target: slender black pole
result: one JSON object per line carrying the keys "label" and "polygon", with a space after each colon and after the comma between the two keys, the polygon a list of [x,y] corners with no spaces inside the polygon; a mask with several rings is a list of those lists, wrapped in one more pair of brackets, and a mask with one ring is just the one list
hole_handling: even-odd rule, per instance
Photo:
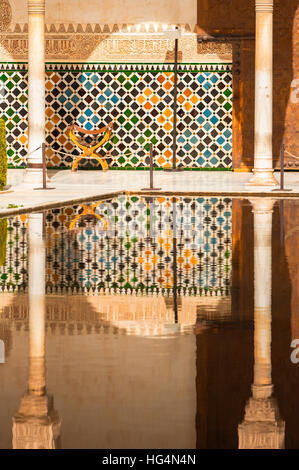
{"label": "slender black pole", "polygon": [[176,202],[174,197],[173,200],[173,292],[174,308],[174,312],[175,322],[177,325],[178,321],[178,308],[177,287],[177,239],[176,214]]}
{"label": "slender black pole", "polygon": [[42,150],[43,168],[43,189],[47,189],[46,174],[46,156],[45,147],[45,143],[43,143],[42,146]]}
{"label": "slender black pole", "polygon": [[281,244],[283,247],[284,243],[284,201],[282,198],[280,201],[280,238]]}
{"label": "slender black pole", "polygon": [[150,189],[153,189],[153,145],[151,142],[150,147]]}
{"label": "slender black pole", "polygon": [[280,186],[278,189],[276,188],[271,191],[292,191],[292,189],[286,189],[284,186],[284,161],[285,147],[283,143],[282,143],[280,151]]}
{"label": "slender black pole", "polygon": [[283,190],[284,190],[284,144],[282,144],[281,147],[280,160],[281,170],[280,174],[281,178],[280,185],[281,186],[280,189]]}
{"label": "slender black pole", "polygon": [[178,73],[178,40],[176,37],[175,42],[175,49],[174,76],[174,92],[173,113],[173,170],[176,170],[176,163],[177,141],[177,95]]}
{"label": "slender black pole", "polygon": [[37,150],[41,148],[42,148],[42,187],[40,188],[33,188],[36,190],[49,190],[56,189],[53,187],[47,187],[47,180],[46,161],[46,145],[44,142]]}
{"label": "slender black pole", "polygon": [[153,145],[151,142],[150,147],[150,152],[149,156],[150,160],[150,187],[148,188],[142,188],[143,191],[155,190],[159,190],[162,188],[155,188],[153,184],[153,176],[154,158],[154,154]]}
{"label": "slender black pole", "polygon": [[43,240],[45,240],[46,234],[46,211],[43,211],[42,215],[43,213]]}

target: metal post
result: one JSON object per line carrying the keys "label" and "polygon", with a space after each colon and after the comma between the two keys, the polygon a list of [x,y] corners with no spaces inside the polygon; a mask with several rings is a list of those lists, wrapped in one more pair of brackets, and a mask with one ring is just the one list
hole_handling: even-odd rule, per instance
{"label": "metal post", "polygon": [[153,145],[151,142],[150,147],[150,189],[153,189]]}
{"label": "metal post", "polygon": [[43,184],[42,188],[33,188],[36,190],[51,190],[56,188],[51,187],[47,187],[47,179],[46,160],[46,146],[45,141],[42,145],[42,161],[43,179]]}
{"label": "metal post", "polygon": [[45,143],[43,143],[42,146],[42,150],[43,168],[43,189],[47,189],[46,174],[46,156],[45,147]]}
{"label": "metal post", "polygon": [[154,190],[154,191],[162,189],[160,188],[154,188],[153,181],[153,164],[154,156],[153,145],[151,142],[150,147],[150,183],[150,187],[148,188],[144,188],[141,190],[145,191],[149,191]]}
{"label": "metal post", "polygon": [[177,286],[177,239],[176,214],[176,201],[174,197],[173,199],[173,292],[174,308],[175,322],[177,325],[178,321],[178,305]]}
{"label": "metal post", "polygon": [[175,39],[175,54],[174,75],[174,94],[173,115],[173,170],[176,170],[176,162],[177,140],[177,93],[178,71],[178,39]]}
{"label": "metal post", "polygon": [[280,238],[281,244],[283,247],[284,243],[284,201],[282,198],[280,201]]}
{"label": "metal post", "polygon": [[[177,105],[178,83],[178,41],[179,43],[178,37],[175,38],[174,59],[174,78],[173,101],[173,129],[172,134],[173,142],[172,146],[173,154],[172,169],[166,168],[165,171],[171,171],[178,172],[184,170],[181,168],[177,168],[176,164],[177,144]],[[179,34],[178,27],[176,27],[177,34]]]}
{"label": "metal post", "polygon": [[284,159],[285,147],[283,143],[282,143],[280,151],[280,188],[273,189],[272,191],[292,191],[292,189],[288,189],[284,188]]}
{"label": "metal post", "polygon": [[43,239],[45,242],[46,232],[46,211],[43,211]]}
{"label": "metal post", "polygon": [[284,188],[284,144],[281,145],[280,160],[281,171],[280,174],[280,189],[283,190]]}

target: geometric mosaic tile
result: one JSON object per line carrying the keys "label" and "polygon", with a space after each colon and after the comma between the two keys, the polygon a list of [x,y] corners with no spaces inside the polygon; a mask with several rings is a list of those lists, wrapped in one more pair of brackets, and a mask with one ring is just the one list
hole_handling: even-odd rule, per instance
{"label": "geometric mosaic tile", "polygon": [[6,123],[7,147],[8,163],[18,166],[25,165],[27,154],[28,130],[28,107],[28,83],[27,72],[22,65],[19,69],[16,65],[14,70],[0,70],[0,114],[4,119]]}
{"label": "geometric mosaic tile", "polygon": [[[83,207],[79,205],[46,210],[46,288],[48,293],[84,293],[88,291],[96,293],[104,292],[129,294],[135,292],[144,295],[158,294],[168,296],[173,294],[174,284],[174,268],[177,273],[177,291],[179,295],[230,295],[231,275],[232,200],[227,198],[176,197],[174,204],[173,198],[159,197],[153,205],[143,197],[121,195],[105,204],[99,204],[94,211],[101,218],[90,215],[74,218],[82,213]],[[0,267],[0,290],[26,289],[28,284],[27,273],[27,229],[26,216],[8,218],[8,226],[10,231],[7,240],[7,251],[4,266]],[[176,256],[174,264],[174,250],[173,237],[176,233]],[[73,220],[77,220],[76,224],[72,227]],[[177,221],[174,229],[173,219]]]}
{"label": "geometric mosaic tile", "polygon": [[2,256],[3,261],[0,267],[0,290],[14,291],[19,290],[24,291],[27,289],[28,279],[28,249],[26,216],[24,215],[7,218],[7,234],[1,233],[2,237],[6,238],[6,248]]}
{"label": "geometric mosaic tile", "polygon": [[[96,129],[114,120],[113,138],[100,153],[108,154],[109,167],[149,167],[148,151],[150,142],[155,145],[157,167],[168,167],[172,165],[173,87],[174,74],[170,66],[160,65],[115,65],[111,66],[100,64],[66,65],[48,64],[46,75],[46,120],[47,142],[50,147],[47,151],[48,166],[62,167],[71,165],[78,151],[66,135],[66,130],[70,124],[74,123],[88,130]],[[179,65],[178,92],[178,136],[177,165],[186,168],[230,168],[232,164],[232,74],[230,66],[200,65]],[[26,161],[27,129],[27,71],[0,71],[0,81],[5,90],[5,98],[0,105],[8,125],[8,152],[11,164],[19,164]],[[82,161],[83,166],[93,164],[98,168],[98,162]],[[74,155],[74,157],[60,155],[55,150]]]}

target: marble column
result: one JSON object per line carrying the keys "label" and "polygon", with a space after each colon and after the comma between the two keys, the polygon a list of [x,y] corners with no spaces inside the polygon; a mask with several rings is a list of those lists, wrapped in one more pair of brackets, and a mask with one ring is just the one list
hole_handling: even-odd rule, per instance
{"label": "marble column", "polygon": [[41,146],[45,139],[45,0],[28,0],[28,122],[29,134],[27,164],[27,168],[23,182],[27,185],[35,187],[42,184],[42,150]]}
{"label": "marble column", "polygon": [[256,0],[256,27],[255,58],[255,123],[254,146],[254,164],[253,175],[247,184],[257,186],[274,186],[278,184],[273,172],[272,137],[273,122],[272,111],[273,77],[273,0]]}
{"label": "marble column", "polygon": [[60,433],[61,421],[54,407],[53,396],[47,393],[46,386],[45,345],[45,321],[46,317],[45,296],[45,246],[43,238],[43,214],[30,214],[28,224],[29,246],[29,335],[29,365],[28,388],[26,393],[23,397],[18,411],[13,418],[13,449],[53,449],[60,446]]}
{"label": "marble column", "polygon": [[254,381],[252,387],[252,394],[246,406],[244,419],[238,428],[240,449],[255,449],[262,448],[273,449],[284,448],[284,443],[285,424],[280,417],[277,403],[273,395],[271,353],[271,324],[272,320],[271,307],[272,261],[272,214],[274,201],[265,198],[258,198],[252,201],[254,217]]}

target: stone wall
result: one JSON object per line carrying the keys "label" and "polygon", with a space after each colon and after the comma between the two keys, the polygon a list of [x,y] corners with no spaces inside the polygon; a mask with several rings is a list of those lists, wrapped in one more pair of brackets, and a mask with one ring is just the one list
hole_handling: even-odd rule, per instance
{"label": "stone wall", "polygon": [[[68,167],[73,159],[69,154],[78,153],[66,135],[67,126],[75,122],[89,130],[115,120],[112,145],[108,144],[108,163],[110,167],[144,167],[148,165],[148,155],[150,141],[158,147],[157,166],[171,166],[171,149],[173,86],[173,66],[162,66],[174,62],[174,40],[163,35],[166,29],[173,29],[178,23],[182,34],[179,45],[179,59],[181,66],[179,72],[178,165],[189,168],[231,168],[231,116],[232,112],[231,73],[232,48],[230,44],[198,44],[196,30],[196,0],[177,2],[175,8],[170,8],[170,1],[140,1],[137,6],[132,0],[124,2],[88,1],[83,13],[75,0],[68,2],[46,0],[46,7],[46,121],[48,167]],[[26,166],[28,132],[27,127],[27,79],[28,33],[26,1],[1,0],[0,33],[0,93],[3,97],[0,107],[8,126],[8,153],[10,166]],[[65,152],[58,154],[54,150]]]}
{"label": "stone wall", "polygon": [[[200,34],[226,35],[232,38],[238,36],[244,38],[234,42],[234,82],[233,93],[234,97],[233,136],[233,167],[244,169],[251,169],[253,165],[254,119],[254,39],[255,27],[254,0],[249,0],[241,2],[237,0],[198,0],[198,22]],[[294,79],[299,79],[299,13],[298,2],[291,0],[275,0],[274,5],[274,61],[273,108],[274,127],[273,148],[275,164],[277,167],[280,148],[283,138],[287,151],[299,157],[299,141],[298,137],[299,129],[299,104],[293,102],[291,85]],[[296,169],[299,165],[299,161],[288,156],[287,167]]]}
{"label": "stone wall", "polygon": [[[254,151],[254,77],[255,15],[254,0],[187,0],[174,3],[170,0],[156,1],[141,0],[137,3],[131,0],[119,3],[115,0],[98,2],[90,0],[82,13],[77,0],[66,2],[58,0],[46,0],[46,43],[47,61],[58,62],[67,62],[146,63],[153,62],[165,63],[173,61],[173,41],[162,34],[164,30],[179,24],[183,32],[180,42],[179,60],[183,63],[229,63],[233,60],[233,168],[247,171],[252,168]],[[274,98],[273,108],[274,126],[273,148],[275,165],[279,166],[278,158],[283,138],[287,151],[299,157],[299,127],[296,82],[299,78],[299,11],[297,2],[293,0],[276,0],[274,11]],[[27,13],[25,0],[1,0],[0,31],[0,61],[7,62],[26,61],[28,52],[27,33]],[[201,35],[214,35],[223,37],[220,42],[210,41],[197,42],[197,33]],[[296,169],[299,165],[299,160],[288,155],[286,167]]]}
{"label": "stone wall", "polygon": [[[82,0],[46,0],[46,23],[66,23],[86,24],[98,22],[102,24],[123,23],[127,23],[134,24],[142,22],[159,22],[163,23],[174,22],[196,24],[196,20],[197,4],[196,0],[181,0],[175,2],[171,0],[86,0],[82,9]],[[17,23],[27,23],[27,0],[9,0],[13,11],[13,21]]]}
{"label": "stone wall", "polygon": [[[197,5],[195,0],[186,0],[175,3],[171,0],[125,0],[121,2],[117,0],[90,0],[84,3],[84,11],[80,6],[79,0],[72,0],[65,2],[58,0],[46,0],[46,59],[56,61],[92,60],[112,62],[118,61],[125,62],[134,60],[134,62],[152,61],[165,62],[173,61],[173,40],[165,37],[162,33],[167,29],[173,29],[175,25],[180,25],[182,36],[180,43],[180,61],[191,62],[212,61],[222,61],[231,62],[231,49],[229,45],[218,46],[211,49],[197,45],[196,36]],[[28,21],[27,0],[0,0],[0,61],[7,60],[27,60],[28,47],[27,40],[27,25]]]}

